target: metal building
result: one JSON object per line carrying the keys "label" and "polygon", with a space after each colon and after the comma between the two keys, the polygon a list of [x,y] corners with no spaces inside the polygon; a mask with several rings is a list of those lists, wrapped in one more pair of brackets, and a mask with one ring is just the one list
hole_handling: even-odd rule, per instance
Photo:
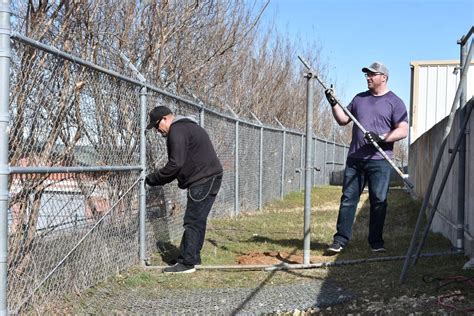
{"label": "metal building", "polygon": [[[413,61],[410,63],[411,69],[410,130],[409,143],[411,144],[422,135],[433,127],[437,123],[443,120],[450,112],[460,78],[459,64],[459,60],[448,60],[446,61]],[[469,71],[467,77],[467,100],[474,95],[474,71]],[[471,68],[474,63],[471,61]]]}

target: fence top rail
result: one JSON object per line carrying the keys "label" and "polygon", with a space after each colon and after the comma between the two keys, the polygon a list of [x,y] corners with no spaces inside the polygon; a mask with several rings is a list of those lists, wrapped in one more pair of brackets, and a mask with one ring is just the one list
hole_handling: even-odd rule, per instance
{"label": "fence top rail", "polygon": [[82,167],[78,166],[72,167],[9,167],[9,174],[37,174],[60,173],[68,173],[91,172],[99,172],[122,171],[142,171],[142,166],[104,166]]}

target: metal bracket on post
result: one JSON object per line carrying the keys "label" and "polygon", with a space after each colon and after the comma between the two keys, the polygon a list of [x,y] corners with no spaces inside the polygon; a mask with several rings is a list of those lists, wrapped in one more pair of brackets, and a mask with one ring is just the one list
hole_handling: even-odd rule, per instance
{"label": "metal bracket on post", "polygon": [[254,119],[258,122],[259,125],[263,127],[263,124],[253,112],[250,112],[250,113]]}
{"label": "metal bracket on post", "polygon": [[275,117],[275,119],[276,121],[283,130],[286,131],[286,127],[278,120],[279,119]]}
{"label": "metal bracket on post", "polygon": [[225,104],[226,107],[238,121],[239,117],[228,104]]}
{"label": "metal bracket on post", "polygon": [[[305,170],[307,169],[305,168],[296,168],[295,171],[295,173],[302,173],[304,169]],[[322,170],[318,167],[315,166],[311,167],[310,166],[309,170],[321,171]]]}
{"label": "metal bracket on post", "polygon": [[146,83],[146,78],[142,75],[131,61],[120,51],[119,50],[120,57],[124,60],[126,64],[137,76],[137,77],[141,82]]}

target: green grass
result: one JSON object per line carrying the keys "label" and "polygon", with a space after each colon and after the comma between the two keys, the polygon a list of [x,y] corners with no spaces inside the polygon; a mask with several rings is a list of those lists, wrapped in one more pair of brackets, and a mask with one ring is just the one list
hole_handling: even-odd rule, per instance
{"label": "green grass", "polygon": [[[193,274],[181,275],[171,275],[163,274],[157,269],[145,269],[135,267],[110,280],[107,286],[109,292],[135,291],[139,289],[144,296],[151,295],[156,297],[168,289],[255,287],[263,283],[269,285],[296,282],[306,282],[311,279],[331,280],[360,295],[359,301],[376,297],[388,302],[392,297],[406,295],[416,296],[433,290],[433,284],[423,282],[422,278],[428,274],[438,277],[460,274],[474,277],[473,271],[465,271],[460,268],[468,260],[463,255],[421,258],[417,265],[410,268],[406,283],[402,286],[398,282],[403,260],[336,266],[325,268],[272,272],[262,271],[200,270]],[[284,199],[270,204],[263,210],[230,218],[213,219],[209,221],[205,244],[202,253],[203,265],[236,265],[240,257],[250,254],[277,253],[284,255],[303,255],[304,192],[289,193]],[[413,200],[408,193],[400,189],[391,190],[389,196],[389,206],[384,230],[385,245],[388,250],[385,254],[371,254],[367,241],[369,208],[367,192],[362,195],[354,225],[353,239],[345,250],[337,256],[324,256],[324,251],[329,244],[335,231],[341,188],[328,186],[314,189],[312,193],[311,236],[311,258],[313,262],[327,262],[368,258],[386,256],[390,257],[406,255],[420,207],[420,201]],[[440,235],[430,233],[422,252],[448,251],[451,247],[449,241]],[[176,245],[169,244],[164,252],[153,254],[152,265],[165,265],[164,259],[178,255]],[[84,295],[80,304],[76,304],[76,312],[81,312],[80,306],[86,306],[88,301],[100,294],[100,285]],[[347,312],[346,305],[334,308],[333,312]]]}

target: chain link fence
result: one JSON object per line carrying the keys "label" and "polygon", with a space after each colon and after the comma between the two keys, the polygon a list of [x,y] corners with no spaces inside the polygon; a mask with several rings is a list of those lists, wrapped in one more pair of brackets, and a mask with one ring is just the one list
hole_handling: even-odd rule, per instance
{"label": "chain link fence", "polygon": [[[194,116],[209,133],[224,168],[224,179],[210,217],[236,216],[242,212],[256,211],[265,204],[304,187],[305,134],[297,131],[263,124],[255,119],[241,118],[172,94],[155,87],[93,65],[71,55],[63,55],[51,48],[14,33],[10,63],[9,138],[8,223],[8,309],[16,313],[28,308],[39,312],[58,297],[83,290],[127,267],[140,263],[140,210],[146,214],[145,241],[146,256],[157,250],[158,243],[175,240],[182,235],[182,218],[186,203],[186,192],[178,189],[175,183],[161,187],[145,188],[141,180],[144,169],[150,171],[163,165],[167,158],[165,142],[161,136],[153,131],[146,131],[146,152],[141,151],[141,135],[148,111],[156,105],[166,105],[178,114]],[[329,184],[333,172],[343,168],[347,146],[314,137],[313,170],[313,185]],[[145,86],[146,112],[140,107]],[[140,205],[141,194],[146,196],[146,205]],[[8,74],[0,74],[2,80],[8,80]],[[141,153],[145,155],[146,165],[142,163]]]}

